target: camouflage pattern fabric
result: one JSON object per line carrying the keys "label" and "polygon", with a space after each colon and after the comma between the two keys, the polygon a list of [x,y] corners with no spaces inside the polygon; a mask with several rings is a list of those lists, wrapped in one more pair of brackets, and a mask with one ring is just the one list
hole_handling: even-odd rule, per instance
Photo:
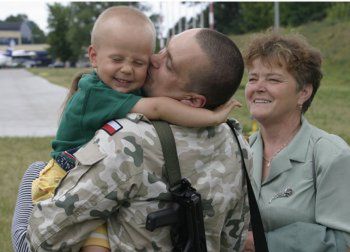
{"label": "camouflage pattern fabric", "polygon": [[[66,175],[53,198],[41,202],[34,207],[30,220],[27,236],[32,251],[77,251],[91,232],[103,222],[107,222],[109,240],[112,251],[171,251],[170,227],[159,228],[152,232],[145,230],[146,216],[151,212],[167,207],[167,181],[162,172],[164,161],[160,144],[155,130],[148,120],[139,114],[129,114],[127,119],[117,120],[124,127],[112,136],[102,130],[97,131],[95,137],[75,154],[78,161],[77,166]],[[249,221],[249,211],[246,184],[244,180],[239,149],[230,129],[225,123],[217,127],[201,128],[186,128],[172,125],[178,153],[182,176],[187,178],[201,194],[204,211],[204,220],[208,251],[242,251]],[[247,168],[251,172],[252,160],[249,146],[241,135],[239,134]]]}

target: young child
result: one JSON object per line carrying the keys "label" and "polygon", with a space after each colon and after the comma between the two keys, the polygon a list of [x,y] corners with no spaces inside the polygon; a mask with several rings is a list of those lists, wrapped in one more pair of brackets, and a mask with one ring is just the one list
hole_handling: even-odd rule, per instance
{"label": "young child", "polygon": [[[73,83],[70,92],[71,96],[63,112],[60,124],[55,139],[52,143],[53,150],[51,154],[52,158],[40,174],[39,178],[34,181],[32,187],[33,203],[52,197],[55,189],[62,178],[75,165],[73,153],[92,138],[97,130],[111,120],[125,117],[127,113],[132,112],[141,113],[149,119],[156,119],[165,120],[171,123],[184,126],[197,127],[215,125],[225,121],[232,108],[239,105],[234,102],[230,102],[215,111],[198,108],[193,108],[173,99],[164,97],[142,98],[140,90],[146,79],[150,56],[153,52],[155,47],[155,30],[151,21],[142,13],[135,9],[127,7],[111,7],[102,12],[94,24],[91,35],[91,44],[88,51],[92,67],[96,70],[92,73],[83,75],[79,81],[78,88]],[[101,229],[96,233],[102,233],[107,237],[100,242],[90,236],[84,246],[91,246],[101,251],[109,247],[107,233]],[[175,112],[169,113],[170,110]]]}

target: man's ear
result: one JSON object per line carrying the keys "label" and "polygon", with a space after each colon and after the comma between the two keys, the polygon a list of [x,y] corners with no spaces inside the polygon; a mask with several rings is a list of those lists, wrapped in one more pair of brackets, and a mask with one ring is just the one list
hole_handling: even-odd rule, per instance
{"label": "man's ear", "polygon": [[88,53],[90,61],[92,67],[95,68],[97,67],[97,61],[96,56],[97,58],[97,53],[93,45],[90,45],[88,49]]}
{"label": "man's ear", "polygon": [[309,99],[313,91],[313,87],[312,84],[308,84],[299,91],[300,95],[299,94],[298,104],[302,104]]}
{"label": "man's ear", "polygon": [[188,94],[182,99],[179,101],[185,104],[193,107],[200,108],[204,107],[206,103],[206,98],[202,95],[194,93],[189,93],[191,94]]}

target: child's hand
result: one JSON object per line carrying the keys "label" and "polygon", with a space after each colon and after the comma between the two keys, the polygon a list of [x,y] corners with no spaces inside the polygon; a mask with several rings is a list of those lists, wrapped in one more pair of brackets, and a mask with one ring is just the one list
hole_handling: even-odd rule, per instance
{"label": "child's hand", "polygon": [[216,118],[218,124],[225,122],[226,122],[227,118],[230,113],[232,109],[240,107],[242,107],[242,104],[236,100],[235,99],[231,99],[224,104],[218,107],[213,111]]}

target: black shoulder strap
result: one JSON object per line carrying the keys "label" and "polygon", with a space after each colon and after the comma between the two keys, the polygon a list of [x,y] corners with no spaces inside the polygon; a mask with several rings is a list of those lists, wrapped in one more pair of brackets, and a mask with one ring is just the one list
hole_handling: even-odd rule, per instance
{"label": "black shoulder strap", "polygon": [[259,210],[250,181],[248,172],[247,171],[244,160],[243,152],[237,135],[234,126],[232,122],[228,120],[227,123],[231,129],[237,141],[241,156],[243,168],[247,184],[249,203],[250,209],[251,223],[253,234],[255,247],[255,251],[258,252],[268,252],[268,248],[265,235],[263,226]]}
{"label": "black shoulder strap", "polygon": [[[170,127],[168,123],[163,121],[152,121],[155,128],[159,137],[162,148],[164,158],[165,162],[165,170],[167,178],[171,188],[180,182],[181,178],[181,173],[179,164],[178,155],[173,155],[173,153],[177,153],[176,146],[173,134]],[[246,168],[245,164],[242,150],[239,141],[238,137],[235,131],[234,126],[231,121],[227,121],[227,123],[231,129],[237,141],[239,148],[241,156],[243,169],[247,183],[250,209],[251,221],[254,238],[256,252],[268,252],[268,249],[265,236],[260,214],[256,200],[254,194]]]}
{"label": "black shoulder strap", "polygon": [[163,121],[152,121],[153,124],[158,134],[162,149],[165,163],[165,170],[168,182],[169,182],[170,188],[172,188],[181,181],[181,174],[178,157],[174,137],[170,127],[168,123]]}

